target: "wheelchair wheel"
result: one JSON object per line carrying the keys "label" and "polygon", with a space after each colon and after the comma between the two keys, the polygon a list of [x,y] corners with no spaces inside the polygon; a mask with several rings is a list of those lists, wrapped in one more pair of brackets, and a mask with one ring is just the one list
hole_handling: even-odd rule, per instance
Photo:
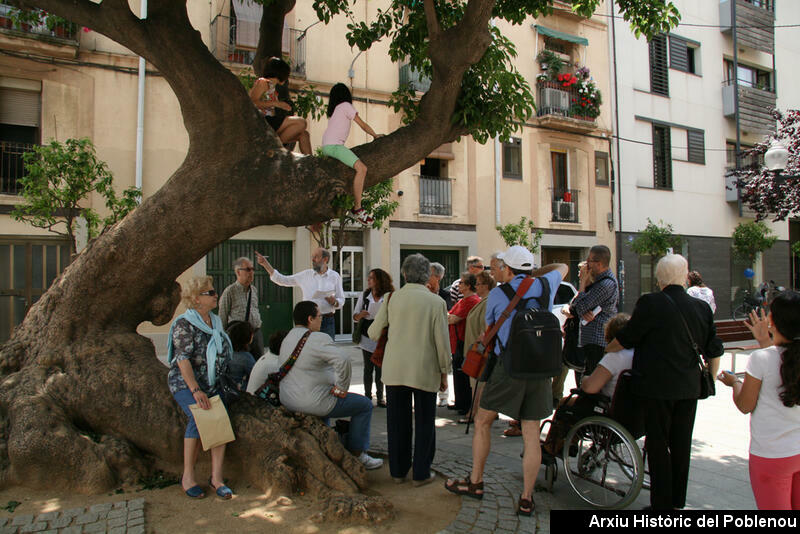
{"label": "wheelchair wheel", "polygon": [[579,497],[592,506],[604,509],[621,509],[629,505],[638,495],[641,489],[644,475],[643,463],[640,449],[628,431],[615,421],[603,416],[591,416],[580,421],[570,429],[565,440],[563,458],[566,477],[570,485]]}
{"label": "wheelchair wheel", "polygon": [[548,492],[552,493],[554,483],[557,479],[558,475],[558,466],[557,461],[553,461],[553,463],[546,465],[545,470],[545,487]]}
{"label": "wheelchair wheel", "polygon": [[[650,479],[649,472],[647,469],[647,454],[644,437],[643,437],[635,441],[642,454],[643,475],[642,488],[649,491],[650,489]],[[622,470],[629,479],[633,480],[635,476],[635,469],[631,466],[625,465],[621,465]]]}

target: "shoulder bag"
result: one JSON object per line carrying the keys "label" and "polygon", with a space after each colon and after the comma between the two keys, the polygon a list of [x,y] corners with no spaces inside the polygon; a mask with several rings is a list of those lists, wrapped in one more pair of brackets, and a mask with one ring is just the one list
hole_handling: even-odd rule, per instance
{"label": "shoulder bag", "polygon": [[[369,325],[366,323],[371,320],[365,318],[360,318],[353,328],[352,337],[352,342],[356,345],[360,344],[361,339]],[[368,289],[363,292],[362,297],[362,303],[363,301],[362,309],[358,311],[365,311],[368,307],[368,302],[367,298],[369,293],[372,290]]]}
{"label": "shoulder bag", "polygon": [[469,349],[466,354],[461,369],[464,373],[473,378],[479,378],[482,374],[488,358],[492,351],[494,344],[494,339],[500,328],[532,284],[534,279],[530,277],[526,277],[521,283],[513,297],[497,322],[489,327]]}
{"label": "shoulder bag", "polygon": [[292,368],[299,356],[311,332],[309,329],[301,338],[290,356],[279,369],[277,372],[269,374],[264,384],[256,390],[255,395],[275,406],[280,406],[280,394],[279,383]]}
{"label": "shoulder bag", "polygon": [[382,367],[382,365],[386,344],[388,340],[388,331],[389,327],[388,322],[388,309],[389,301],[393,293],[388,293],[385,300],[384,305],[386,306],[387,316],[387,325],[382,330],[379,338],[377,341],[377,345],[371,356],[370,361],[379,367]]}
{"label": "shoulder bag", "polygon": [[677,311],[684,325],[696,356],[701,373],[700,376],[700,394],[697,398],[701,400],[715,395],[715,384],[714,379],[707,365],[703,362],[699,348],[693,337],[683,314],[674,301],[670,296],[662,291],[663,294]]}

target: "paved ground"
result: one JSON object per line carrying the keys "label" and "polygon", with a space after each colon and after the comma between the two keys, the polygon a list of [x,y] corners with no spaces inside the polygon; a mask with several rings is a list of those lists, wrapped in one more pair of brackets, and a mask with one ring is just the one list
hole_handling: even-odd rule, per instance
{"label": "paved ground", "polygon": [[[729,390],[717,382],[718,396],[699,402],[695,428],[692,460],[686,509],[756,509],[749,483],[748,470],[749,418],[735,410]],[[521,438],[504,438],[501,433],[507,426],[507,420],[503,417],[493,425],[492,448],[485,474],[485,498],[480,501],[461,497],[461,508],[455,520],[443,533],[519,533],[550,532],[549,511],[553,509],[582,509],[588,507],[571,489],[563,475],[558,478],[552,492],[537,491],[535,495],[536,513],[532,518],[519,518],[514,510],[522,487],[520,456],[522,448]],[[127,533],[145,533],[144,499],[128,501],[96,505],[88,509],[75,509],[32,516],[15,516],[6,520],[0,519],[0,534],[18,534],[30,532],[88,533],[92,532]],[[437,451],[433,469],[445,477],[462,477],[470,470],[472,433],[465,435],[465,426],[456,423],[459,416],[445,408],[439,408],[437,415]],[[386,454],[386,410],[375,408],[372,421],[372,451],[381,454]],[[342,349],[349,353],[353,368],[351,391],[363,393],[362,371],[363,363],[361,352],[350,343],[339,343]],[[639,509],[649,504],[649,493],[644,489],[630,508]],[[731,354],[723,356],[721,369],[733,369]],[[740,355],[735,362],[735,370],[742,372],[747,358]],[[570,374],[565,390],[575,386]],[[544,482],[544,468],[539,473],[539,482]]]}
{"label": "paved ground", "polygon": [[[749,482],[748,470],[749,418],[738,411],[733,404],[729,389],[717,382],[718,395],[699,403],[695,427],[692,460],[686,509],[756,509]],[[549,510],[554,509],[582,509],[589,508],[571,489],[563,475],[557,479],[552,493],[537,490],[535,518],[518,518],[515,513],[515,505],[522,488],[520,453],[522,449],[521,438],[505,438],[502,434],[508,423],[503,417],[493,425],[492,452],[487,463],[485,496],[482,502],[463,497],[461,510],[456,519],[444,532],[518,532],[522,533],[549,532]],[[439,407],[437,415],[437,453],[433,468],[446,477],[466,475],[471,465],[471,435],[464,435],[465,425],[458,425],[455,412]],[[386,410],[375,408],[372,421],[372,449],[377,452],[386,452]],[[353,368],[351,391],[363,392],[362,372],[363,364],[361,352],[351,345],[342,344],[343,349],[350,351]],[[644,489],[629,509],[641,509],[649,504],[649,492]],[[725,354],[720,369],[731,369],[731,354]],[[746,356],[736,358],[736,372],[744,369]],[[564,391],[575,386],[571,374]],[[539,482],[544,483],[544,468],[539,473]]]}
{"label": "paved ground", "polygon": [[0,518],[0,534],[22,534],[26,533],[55,534],[105,533],[112,534],[145,534],[144,499],[127,500],[114,503],[97,504],[89,508],[78,508],[57,512],[50,512],[37,515],[17,515],[10,518]]}

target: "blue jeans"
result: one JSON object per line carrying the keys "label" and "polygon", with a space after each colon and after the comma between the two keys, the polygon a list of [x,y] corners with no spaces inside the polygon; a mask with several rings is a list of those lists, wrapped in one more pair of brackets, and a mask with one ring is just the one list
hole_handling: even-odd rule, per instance
{"label": "blue jeans", "polygon": [[335,316],[323,316],[321,325],[320,332],[328,334],[335,342]]}
{"label": "blue jeans", "polygon": [[347,440],[347,448],[352,451],[368,451],[370,443],[370,432],[371,416],[373,407],[371,400],[362,395],[352,393],[348,393],[345,398],[338,398],[335,406],[325,419],[332,418],[337,418],[350,417],[350,425]]}
{"label": "blue jeans", "polygon": [[196,404],[193,395],[189,389],[182,389],[174,393],[173,396],[184,412],[188,416],[188,421],[184,437],[198,439],[200,436],[193,416],[189,406]]}

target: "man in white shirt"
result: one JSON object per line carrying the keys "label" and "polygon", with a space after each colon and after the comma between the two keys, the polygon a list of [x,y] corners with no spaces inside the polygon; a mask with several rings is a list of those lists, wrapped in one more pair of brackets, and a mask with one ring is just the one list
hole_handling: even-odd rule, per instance
{"label": "man in white shirt", "polygon": [[308,269],[292,275],[283,275],[270,264],[266,257],[256,253],[258,262],[268,273],[275,284],[282,286],[297,286],[301,288],[303,293],[303,300],[315,302],[319,306],[319,311],[322,315],[322,323],[320,331],[335,339],[335,321],[334,314],[336,309],[344,306],[345,298],[340,275],[328,267],[331,256],[330,251],[322,248],[316,248],[311,257],[312,269]]}

